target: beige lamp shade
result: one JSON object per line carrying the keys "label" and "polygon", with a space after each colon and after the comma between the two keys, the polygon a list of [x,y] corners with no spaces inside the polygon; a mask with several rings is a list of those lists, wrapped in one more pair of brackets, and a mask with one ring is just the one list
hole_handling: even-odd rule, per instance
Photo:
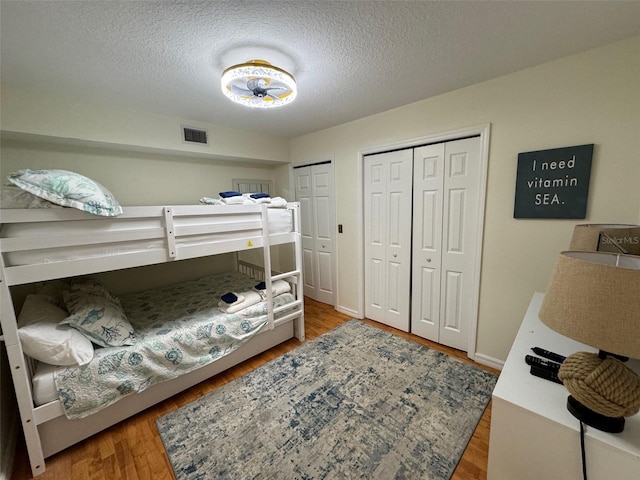
{"label": "beige lamp shade", "polygon": [[612,254],[613,253],[568,251],[561,253],[553,273],[539,313],[540,320],[558,333],[603,351],[633,358],[640,358],[640,256]]}
{"label": "beige lamp shade", "polygon": [[569,250],[574,251],[596,251],[618,253],[628,253],[634,255],[640,255],[640,225],[618,224],[580,224],[575,226],[571,240]]}

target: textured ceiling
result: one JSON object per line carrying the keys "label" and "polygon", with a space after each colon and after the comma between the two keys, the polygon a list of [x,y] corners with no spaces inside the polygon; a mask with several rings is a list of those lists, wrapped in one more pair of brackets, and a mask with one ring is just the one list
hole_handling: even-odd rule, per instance
{"label": "textured ceiling", "polygon": [[[288,137],[316,131],[629,37],[640,35],[640,1],[438,1],[159,1],[0,1],[1,83],[77,97],[97,97],[164,114]],[[224,68],[254,58],[264,59],[291,72],[299,83],[299,97],[293,104],[274,110],[247,109],[232,103],[220,92],[219,79]]]}

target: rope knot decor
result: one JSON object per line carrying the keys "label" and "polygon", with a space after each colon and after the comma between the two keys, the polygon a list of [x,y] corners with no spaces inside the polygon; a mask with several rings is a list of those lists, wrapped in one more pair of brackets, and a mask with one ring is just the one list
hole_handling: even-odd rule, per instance
{"label": "rope knot decor", "polygon": [[596,412],[609,417],[625,417],[633,415],[640,410],[640,378],[636,375],[622,362],[616,358],[608,357],[603,360],[596,353],[578,352],[569,356],[561,365],[558,376],[573,397],[587,407]]}

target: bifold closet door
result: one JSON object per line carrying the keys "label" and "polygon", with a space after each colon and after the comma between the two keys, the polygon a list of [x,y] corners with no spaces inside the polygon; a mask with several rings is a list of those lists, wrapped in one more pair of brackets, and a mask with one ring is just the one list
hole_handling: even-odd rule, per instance
{"label": "bifold closet door", "polygon": [[364,180],[365,248],[365,316],[400,330],[409,332],[410,312],[411,231],[411,203],[413,156],[411,149],[393,152],[366,156],[364,160]]}
{"label": "bifold closet door", "polygon": [[333,168],[330,162],[303,167],[294,168],[294,176],[296,199],[301,204],[301,225],[303,268],[304,295],[321,302],[336,306],[336,300],[334,256],[335,232],[335,221],[333,193]]}
{"label": "bifold closet door", "polygon": [[475,256],[476,247],[481,240],[478,233],[480,177],[480,137],[470,138],[416,148],[414,152],[412,296],[411,332],[417,335],[464,351],[468,351],[470,319],[474,318],[475,274],[476,263]]}

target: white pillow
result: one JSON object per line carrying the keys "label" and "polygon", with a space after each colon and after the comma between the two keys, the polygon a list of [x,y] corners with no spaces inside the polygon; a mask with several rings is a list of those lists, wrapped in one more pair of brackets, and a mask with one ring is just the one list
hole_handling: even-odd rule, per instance
{"label": "white pillow", "polygon": [[37,196],[59,205],[76,208],[92,214],[104,216],[116,216],[123,213],[122,208],[110,191],[100,184],[78,173],[60,169],[36,170],[23,169],[12,173],[8,176],[8,180],[15,185]]}
{"label": "white pillow", "polygon": [[92,360],[94,353],[93,344],[81,333],[68,325],[59,325],[60,321],[68,317],[67,312],[52,303],[53,299],[45,295],[29,294],[26,298],[19,316],[18,325],[18,332],[24,353],[32,358],[48,364],[66,366],[87,364]]}

